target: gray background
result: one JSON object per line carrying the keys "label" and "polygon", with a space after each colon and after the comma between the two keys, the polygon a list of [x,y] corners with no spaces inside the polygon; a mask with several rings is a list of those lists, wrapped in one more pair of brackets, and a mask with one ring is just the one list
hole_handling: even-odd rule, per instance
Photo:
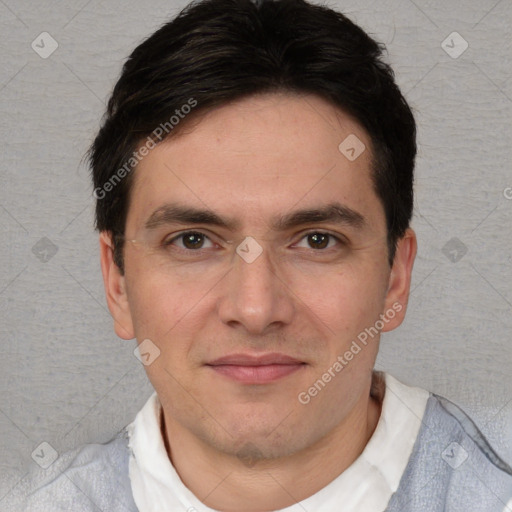
{"label": "gray background", "polygon": [[[44,440],[60,452],[84,442],[105,441],[132,419],[152,391],[141,365],[133,354],[135,342],[117,339],[106,307],[100,273],[97,236],[93,231],[93,205],[88,170],[81,160],[99,124],[106,99],[120,71],[123,60],[139,42],[177,12],[187,2],[92,0],[0,0],[0,43],[3,57],[0,75],[1,154],[0,165],[0,330],[2,353],[0,360],[0,500],[34,464],[30,454]],[[445,396],[464,407],[503,457],[512,463],[512,198],[512,122],[512,1],[378,0],[330,2],[387,45],[398,82],[418,115],[420,152],[417,165],[415,227],[419,238],[419,255],[415,267],[410,308],[405,324],[395,332],[383,336],[378,365],[409,384],[421,386]],[[450,57],[440,45],[455,30],[470,44],[459,58]],[[46,30],[58,43],[58,49],[44,60],[30,46]],[[446,41],[455,51],[462,47],[453,36]]]}

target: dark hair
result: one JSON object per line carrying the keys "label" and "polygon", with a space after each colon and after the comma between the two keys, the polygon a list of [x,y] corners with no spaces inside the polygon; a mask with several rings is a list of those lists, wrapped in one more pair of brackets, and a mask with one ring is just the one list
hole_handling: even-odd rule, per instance
{"label": "dark hair", "polygon": [[[114,259],[123,272],[122,247],[133,173],[138,157],[137,149],[145,138],[153,144],[159,141],[165,127],[165,138],[175,134],[201,113],[249,95],[273,92],[310,93],[321,97],[355,118],[369,134],[372,142],[373,178],[376,193],[382,202],[386,217],[389,261],[392,265],[397,242],[409,227],[413,206],[413,173],[416,150],[416,125],[410,109],[394,81],[393,71],[383,60],[384,46],[376,42],[345,16],[324,6],[310,4],[303,0],[204,0],[190,4],[174,19],[164,25],[135,49],[123,66],[122,73],[109,100],[102,126],[89,151],[96,200],[96,229],[111,232],[114,242]],[[185,105],[195,105],[191,113],[176,122],[172,121]]]}

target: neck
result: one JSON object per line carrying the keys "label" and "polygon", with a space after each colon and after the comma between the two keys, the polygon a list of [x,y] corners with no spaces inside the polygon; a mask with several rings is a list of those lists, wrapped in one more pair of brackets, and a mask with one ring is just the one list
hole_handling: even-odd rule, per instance
{"label": "neck", "polygon": [[[243,464],[238,457],[220,452],[202,442],[185,429],[168,421],[162,413],[162,426],[165,445],[170,458],[181,479],[190,491],[209,507],[226,512],[243,510],[247,512],[265,512],[288,507],[311,496],[326,486],[347,469],[360,455],[373,434],[380,417],[382,396],[372,396],[376,387],[374,381],[371,392],[364,395],[349,417],[314,445],[290,456],[269,460],[259,460],[254,465]],[[166,423],[172,428],[166,429]]]}

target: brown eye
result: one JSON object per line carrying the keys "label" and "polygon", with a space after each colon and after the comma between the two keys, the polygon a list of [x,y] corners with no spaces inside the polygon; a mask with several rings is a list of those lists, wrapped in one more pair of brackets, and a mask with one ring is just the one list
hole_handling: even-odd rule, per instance
{"label": "brown eye", "polygon": [[323,249],[328,246],[331,235],[324,233],[312,233],[307,235],[308,243],[312,248],[317,249]]}
{"label": "brown eye", "polygon": [[204,235],[200,233],[189,233],[182,235],[182,237],[184,246],[189,249],[194,249],[201,248],[204,242]]}
{"label": "brown eye", "polygon": [[[184,232],[164,242],[164,246],[169,246],[176,245],[179,249],[197,250],[210,247],[213,245],[208,236],[203,233],[199,232],[190,231],[188,232]],[[205,247],[209,242],[209,246]]]}
{"label": "brown eye", "polygon": [[303,249],[313,249],[318,252],[324,252],[324,250],[334,249],[336,248],[341,249],[347,245],[343,235],[335,235],[328,232],[318,231],[313,231],[304,234],[298,243],[293,246],[295,247],[299,247]]}

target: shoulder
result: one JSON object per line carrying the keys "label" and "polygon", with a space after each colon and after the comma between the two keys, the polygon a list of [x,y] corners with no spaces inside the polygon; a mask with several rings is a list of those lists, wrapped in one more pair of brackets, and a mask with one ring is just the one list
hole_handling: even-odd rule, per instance
{"label": "shoulder", "polygon": [[431,394],[428,400],[421,427],[412,453],[398,489],[391,499],[387,511],[392,512],[400,510],[454,511],[477,510],[483,512],[512,512],[512,468],[496,453],[475,424],[460,408],[445,398]]}
{"label": "shoulder", "polygon": [[133,499],[128,471],[129,455],[127,430],[124,429],[108,442],[103,444],[87,444],[63,454],[47,469],[33,469],[9,494],[1,503],[2,512],[70,512],[85,512],[103,510],[115,512],[137,512]]}

